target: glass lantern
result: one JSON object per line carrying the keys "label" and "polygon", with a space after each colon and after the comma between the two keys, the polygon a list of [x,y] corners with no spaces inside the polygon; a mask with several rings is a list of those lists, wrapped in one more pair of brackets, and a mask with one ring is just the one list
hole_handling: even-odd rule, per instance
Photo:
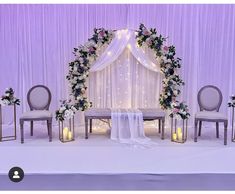
{"label": "glass lantern", "polygon": [[59,137],[60,141],[64,143],[73,141],[75,140],[74,135],[75,137],[74,126],[74,116],[71,118],[63,121],[59,121]]}
{"label": "glass lantern", "polygon": [[177,118],[176,119],[174,115],[171,119],[171,140],[172,142],[181,143],[185,143],[187,139],[188,131],[187,133],[188,127],[188,119]]}
{"label": "glass lantern", "polygon": [[12,108],[13,110],[13,116],[14,128],[13,135],[3,136],[3,132],[2,121],[2,105],[0,105],[0,142],[7,141],[17,140],[16,139],[17,135],[16,134],[16,104],[12,104],[14,105],[6,105]]}

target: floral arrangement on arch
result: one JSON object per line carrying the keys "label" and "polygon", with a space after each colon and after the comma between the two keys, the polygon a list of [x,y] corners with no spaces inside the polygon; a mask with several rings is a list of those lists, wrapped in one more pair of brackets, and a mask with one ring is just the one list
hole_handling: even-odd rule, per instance
{"label": "floral arrangement on arch", "polygon": [[[92,106],[92,103],[88,101],[88,100],[85,94],[87,89],[86,82],[86,78],[88,77],[91,64],[95,61],[98,56],[97,53],[102,46],[110,43],[114,35],[113,31],[106,30],[103,28],[96,28],[95,27],[93,36],[83,45],[79,46],[78,48],[74,48],[74,50],[75,60],[69,63],[69,71],[67,76],[66,77],[69,83],[69,87],[71,88],[71,92],[70,96],[72,96],[75,103],[72,105],[77,109],[75,110],[79,110],[83,111]],[[57,111],[56,112],[56,118],[59,119],[63,119],[64,114],[59,114],[59,110]]]}
{"label": "floral arrangement on arch", "polygon": [[230,97],[230,101],[228,103],[228,107],[235,107],[235,95],[233,95]]}
{"label": "floral arrangement on arch", "polygon": [[[155,52],[157,61],[159,61],[161,70],[165,77],[163,80],[163,87],[162,92],[160,95],[159,101],[162,109],[167,110],[171,110],[171,114],[175,114],[179,115],[183,118],[189,117],[187,105],[182,102],[176,105],[176,97],[178,97],[181,92],[179,87],[185,84],[177,73],[177,69],[181,68],[181,59],[175,56],[175,46],[167,46],[163,43],[167,40],[162,35],[158,35],[156,29],[152,27],[149,31],[143,24],[140,24],[139,29],[136,36],[137,42],[140,47],[146,45]],[[88,77],[91,64],[95,61],[98,56],[97,51],[104,45],[110,43],[114,35],[114,31],[106,30],[103,28],[96,29],[95,27],[93,36],[88,40],[88,42],[74,49],[75,60],[69,63],[69,71],[66,77],[69,82],[69,87],[71,88],[71,92],[70,96],[73,96],[75,102],[73,105],[76,109],[83,111],[92,106],[92,102],[89,102],[85,94],[87,89],[86,82],[86,78]],[[63,119],[64,114],[60,114],[60,112],[56,110],[56,118]],[[178,113],[174,112],[178,109]]]}
{"label": "floral arrangement on arch", "polygon": [[14,96],[14,90],[11,88],[7,88],[4,94],[4,96],[3,94],[0,100],[0,105],[4,105],[2,106],[9,105],[20,105],[20,100]]}
{"label": "floral arrangement on arch", "polygon": [[188,111],[187,105],[182,102],[178,105],[175,100],[177,96],[181,93],[180,86],[184,85],[183,81],[177,73],[177,69],[181,68],[181,59],[175,56],[176,52],[174,46],[167,46],[163,43],[167,40],[162,35],[158,35],[156,29],[152,27],[149,31],[143,24],[140,24],[139,29],[136,36],[137,42],[140,47],[144,45],[144,44],[155,52],[156,58],[159,61],[161,70],[165,77],[163,80],[163,88],[159,100],[161,108],[165,110],[170,109],[172,113],[177,110],[179,115],[184,119],[186,115],[187,119],[190,115]]}

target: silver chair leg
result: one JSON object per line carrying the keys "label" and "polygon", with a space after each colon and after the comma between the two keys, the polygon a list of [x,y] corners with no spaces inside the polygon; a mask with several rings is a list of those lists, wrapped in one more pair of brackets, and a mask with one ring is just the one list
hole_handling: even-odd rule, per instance
{"label": "silver chair leg", "polygon": [[219,138],[219,122],[216,122],[216,137]]}
{"label": "silver chair leg", "polygon": [[90,119],[90,133],[92,133],[92,119]]}
{"label": "silver chair leg", "polygon": [[165,119],[162,119],[162,128],[161,135],[161,139],[164,140],[164,132],[165,128],[164,130],[165,124]]}
{"label": "silver chair leg", "polygon": [[227,145],[227,128],[228,122],[226,120],[224,123],[224,145]]}
{"label": "silver chair leg", "polygon": [[49,132],[49,142],[52,142],[52,119],[50,119],[49,121],[48,119]]}
{"label": "silver chair leg", "polygon": [[158,128],[159,126],[159,131],[157,132],[161,133],[161,119],[158,120],[158,126],[159,124]]}
{"label": "silver chair leg", "polygon": [[201,136],[201,131],[202,125],[202,121],[199,121],[199,127],[198,136]]}
{"label": "silver chair leg", "polygon": [[47,125],[48,137],[50,134],[50,130],[49,121],[47,119]]}
{"label": "silver chair leg", "polygon": [[197,142],[197,128],[198,120],[195,120],[195,124],[194,135],[194,142]]}
{"label": "silver chair leg", "polygon": [[31,129],[30,133],[31,131],[31,136],[33,136],[33,121],[30,121],[30,131]]}
{"label": "silver chair leg", "polygon": [[24,121],[20,120],[20,126],[21,138],[21,142],[23,145],[24,141]]}
{"label": "silver chair leg", "polygon": [[89,118],[85,117],[85,139],[88,139],[88,119]]}

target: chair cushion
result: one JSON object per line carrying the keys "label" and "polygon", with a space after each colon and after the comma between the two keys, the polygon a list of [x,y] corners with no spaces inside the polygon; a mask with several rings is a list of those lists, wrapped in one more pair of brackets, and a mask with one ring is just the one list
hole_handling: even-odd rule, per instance
{"label": "chair cushion", "polygon": [[195,118],[200,119],[216,120],[218,119],[219,120],[227,120],[227,117],[223,114],[218,112],[210,111],[199,111],[201,112],[197,112],[195,115]]}
{"label": "chair cushion", "polygon": [[[92,116],[97,117],[95,116],[107,117],[111,116],[111,109],[107,108],[91,108],[85,111],[85,116]],[[143,113],[143,117],[153,118],[160,117],[165,117],[165,111],[164,111],[160,109],[154,108],[140,108],[139,110]]]}
{"label": "chair cushion", "polygon": [[46,110],[35,110],[31,111],[23,113],[21,117],[19,118],[22,119],[34,119],[47,118],[51,118],[53,116],[52,113]]}
{"label": "chair cushion", "polygon": [[107,117],[111,116],[111,109],[107,108],[91,108],[87,110],[86,110],[84,114],[86,115],[84,116],[100,116]]}

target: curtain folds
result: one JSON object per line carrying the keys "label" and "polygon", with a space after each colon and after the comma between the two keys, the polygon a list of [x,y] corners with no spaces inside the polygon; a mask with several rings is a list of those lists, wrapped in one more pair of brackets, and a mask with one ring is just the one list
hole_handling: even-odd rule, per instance
{"label": "curtain folds", "polygon": [[[17,96],[21,99],[22,105],[17,109],[18,115],[29,108],[26,99],[27,91],[35,84],[45,84],[51,89],[52,95],[51,111],[54,112],[60,104],[60,100],[68,97],[69,91],[65,77],[68,70],[68,63],[74,59],[73,48],[85,43],[92,33],[94,27],[103,27],[107,29],[137,29],[140,23],[144,23],[148,27],[155,27],[157,31],[167,38],[167,45],[175,45],[177,56],[182,59],[182,67],[179,72],[182,76],[185,82],[180,99],[186,101],[189,106],[192,117],[198,108],[196,95],[199,89],[204,85],[211,84],[218,86],[223,94],[223,101],[220,111],[230,116],[230,112],[226,105],[231,94],[235,93],[235,54],[235,5],[183,5],[177,4],[163,5],[125,5],[0,5],[0,94],[4,93],[5,87],[13,87]],[[96,89],[87,91],[91,100],[100,106],[108,106],[123,96],[132,99],[130,106],[136,106],[140,103],[144,106],[151,106],[153,100],[158,107],[158,96],[161,90],[161,76],[138,64],[140,62],[133,57],[131,52],[124,50],[124,56],[129,54],[132,66],[128,66],[128,61],[123,60],[121,68],[117,63],[100,71],[91,73],[92,77],[88,82],[88,86],[96,84]],[[121,85],[119,97],[112,88],[101,89],[105,86],[110,87],[117,80],[125,82],[126,77],[120,72],[126,68],[128,84]],[[3,123],[8,124],[12,122],[10,114],[4,114]],[[82,124],[83,116],[79,112],[76,124]],[[138,99],[134,95],[142,93]],[[108,78],[101,74],[109,75]],[[103,94],[107,90],[107,95]],[[134,74],[137,75],[131,79]],[[151,90],[150,94],[146,93]]]}

